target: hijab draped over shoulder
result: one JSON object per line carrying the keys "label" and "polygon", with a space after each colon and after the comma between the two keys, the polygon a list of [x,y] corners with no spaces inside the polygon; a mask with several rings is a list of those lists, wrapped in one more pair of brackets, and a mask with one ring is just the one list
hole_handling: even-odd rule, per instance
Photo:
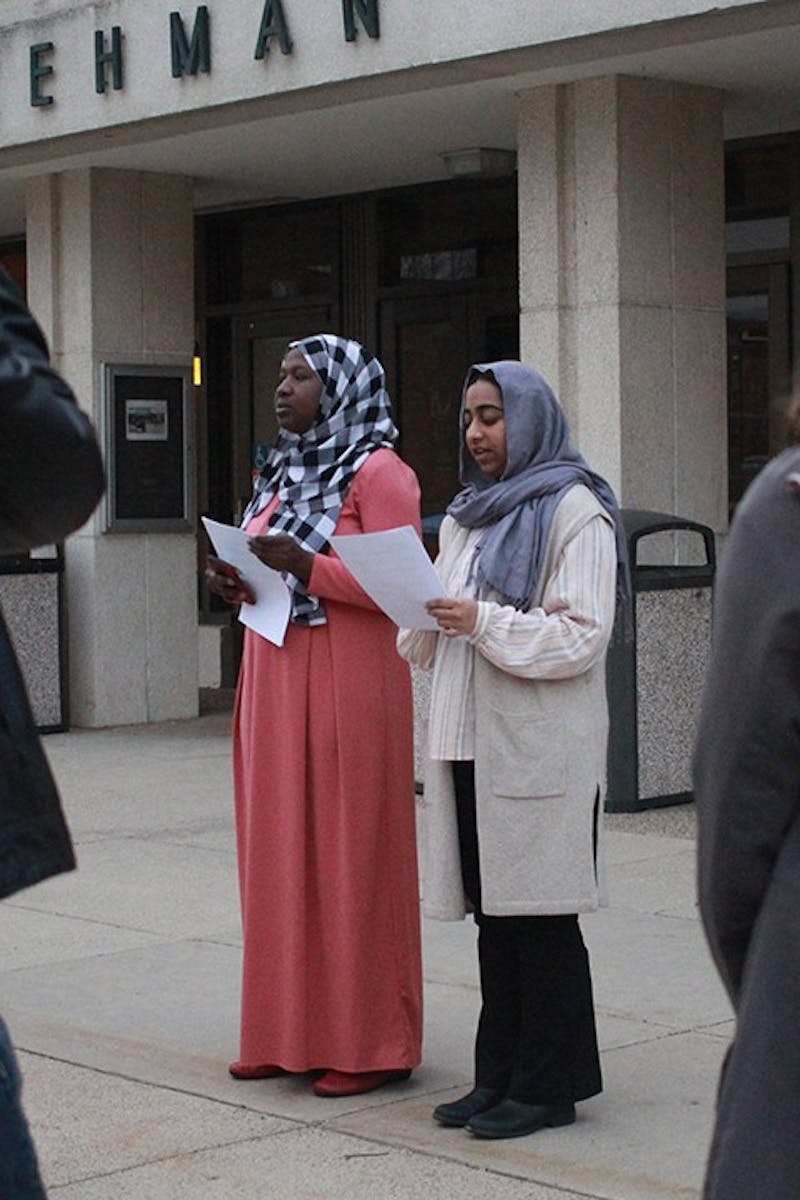
{"label": "hijab draped over shoulder", "polygon": [[579,483],[590,489],[615,522],[618,564],[617,600],[629,608],[630,594],[626,543],[618,505],[611,487],[570,444],[568,425],[562,409],[544,378],[535,369],[514,360],[472,365],[467,374],[462,397],[462,419],[467,388],[479,377],[486,376],[499,387],[503,400],[508,461],[501,477],[496,480],[485,475],[467,450],[463,419],[461,423],[460,478],[464,486],[446,511],[463,526],[486,529],[478,543],[477,582],[502,594],[510,604],[523,611],[529,607],[543,563],[550,529],[557,505],[569,489]]}
{"label": "hijab draped over shoulder", "polygon": [[[300,351],[321,381],[320,413],[317,422],[302,436],[282,430],[255,485],[254,495],[244,515],[244,525],[264,508],[277,491],[280,504],[269,519],[269,528],[290,534],[308,551],[326,553],[345,497],[359,468],[374,449],[394,447],[397,437],[382,364],[357,342],[329,334],[317,334],[292,343],[290,348]],[[292,620],[311,625],[326,623],[324,607],[293,575],[284,576],[293,592]]]}

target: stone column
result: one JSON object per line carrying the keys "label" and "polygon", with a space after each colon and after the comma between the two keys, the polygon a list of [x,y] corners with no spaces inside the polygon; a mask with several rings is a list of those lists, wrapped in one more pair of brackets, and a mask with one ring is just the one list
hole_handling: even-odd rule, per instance
{"label": "stone column", "polygon": [[610,77],[538,88],[520,96],[519,146],[521,357],[540,366],[566,407],[576,444],[618,490],[623,506],[665,511],[724,529],[727,522],[727,416],[725,374],[725,289],[722,94],[708,89],[641,78]]}
{"label": "stone column", "polygon": [[[91,168],[31,179],[27,193],[28,299],[50,342],[55,362],[102,434],[102,363],[174,366],[191,363],[193,344],[193,219],[191,182],[184,177]],[[198,712],[195,535],[190,533],[103,533],[100,509],[66,544],[71,720],[78,726],[114,725],[190,717]],[[42,484],[46,486],[47,463],[42,463]]]}

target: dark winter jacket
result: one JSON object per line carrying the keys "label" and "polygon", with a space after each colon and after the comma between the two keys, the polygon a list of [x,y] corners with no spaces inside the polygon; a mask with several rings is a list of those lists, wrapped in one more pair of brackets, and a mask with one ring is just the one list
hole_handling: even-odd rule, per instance
{"label": "dark winter jacket", "polygon": [[[734,516],[715,590],[713,651],[705,689],[694,761],[694,787],[698,810],[698,860],[700,909],[713,956],[735,1008],[739,1005],[752,938],[789,831],[800,818],[800,449],[789,449],[772,461],[752,484]],[[792,967],[800,973],[800,959]]]}
{"label": "dark winter jacket", "polygon": [[800,450],[794,448],[774,459],[751,485],[734,518],[717,583],[714,612],[714,646],[702,710],[694,767],[698,822],[699,906],[711,950],[736,1012],[736,1031],[721,1081],[714,1134],[703,1195],[708,1200],[797,1200],[800,1195],[800,1155],[796,1139],[800,1123],[800,732]]}
{"label": "dark winter jacket", "polygon": [[[103,471],[99,450],[90,422],[80,411],[68,386],[50,367],[44,337],[8,276],[0,269],[0,555],[19,553],[42,544],[58,542],[86,521],[103,491]],[[0,615],[0,898],[74,865],[73,851],[54,783],[42,751],[21,676],[5,625]]]}

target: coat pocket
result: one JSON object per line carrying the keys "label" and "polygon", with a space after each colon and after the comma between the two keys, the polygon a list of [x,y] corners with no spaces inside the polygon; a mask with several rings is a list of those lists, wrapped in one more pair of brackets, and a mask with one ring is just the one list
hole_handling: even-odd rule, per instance
{"label": "coat pocket", "polygon": [[561,796],[566,792],[566,747],[562,723],[555,717],[505,712],[492,709],[492,721],[490,758],[492,791],[495,795],[511,798],[535,798]]}

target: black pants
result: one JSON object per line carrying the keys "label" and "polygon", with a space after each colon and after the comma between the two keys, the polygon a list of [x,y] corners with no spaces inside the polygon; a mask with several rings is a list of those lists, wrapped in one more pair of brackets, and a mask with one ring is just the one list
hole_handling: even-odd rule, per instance
{"label": "black pants", "polygon": [[17,1200],[46,1200],[45,1191],[39,1175],[36,1153],[21,1102],[22,1081],[17,1060],[7,1028],[0,1018],[0,1197]]}
{"label": "black pants", "polygon": [[587,1098],[603,1089],[596,1035],[589,961],[576,915],[487,917],[482,911],[473,762],[453,762],[462,872],[465,892],[473,906],[479,931],[478,944],[482,1005],[475,1045],[475,1085],[489,1087],[524,1103],[561,1105]]}

